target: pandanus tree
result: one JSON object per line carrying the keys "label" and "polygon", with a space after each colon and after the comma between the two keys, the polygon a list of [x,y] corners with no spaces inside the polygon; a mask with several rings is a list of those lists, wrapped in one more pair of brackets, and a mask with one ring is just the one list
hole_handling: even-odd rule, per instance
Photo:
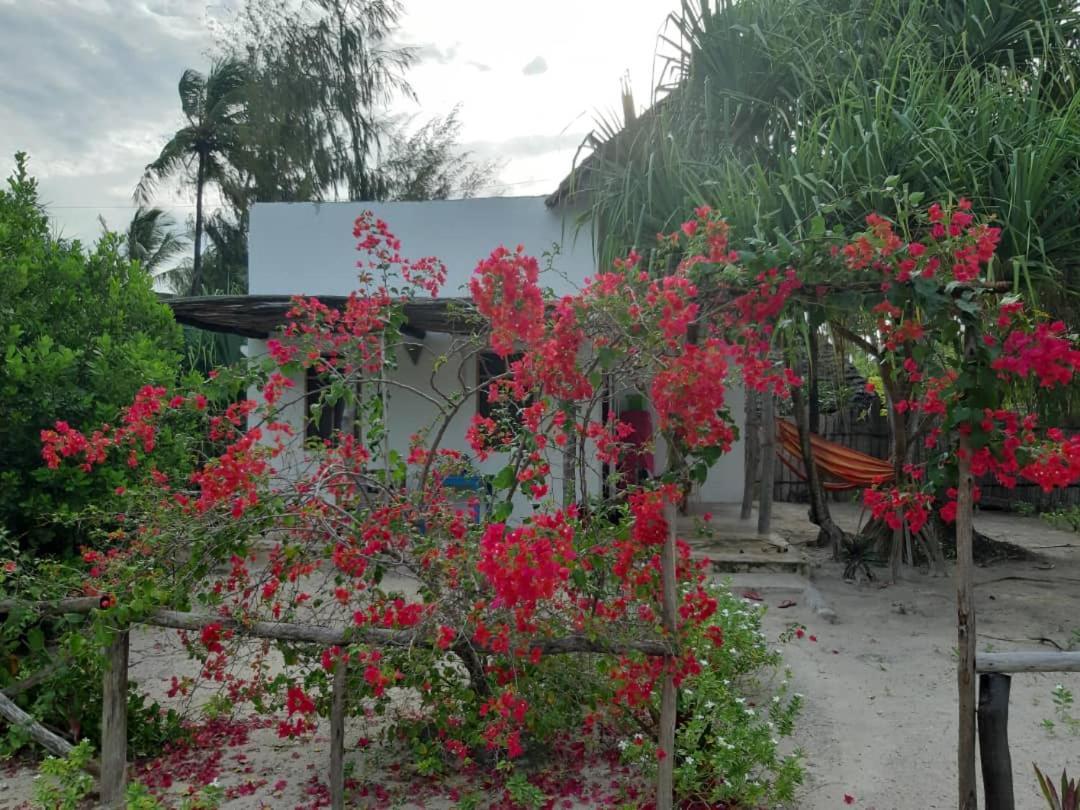
{"label": "pandanus tree", "polygon": [[204,226],[204,207],[207,188],[225,178],[229,164],[240,148],[242,128],[245,120],[245,107],[242,96],[247,76],[247,67],[241,60],[221,59],[214,62],[206,75],[190,68],[182,74],[178,87],[184,125],[174,133],[155,160],[148,164],[135,192],[136,201],[147,202],[155,189],[161,182],[177,178],[193,187],[195,196],[195,212],[191,284],[188,294],[197,294],[203,282],[201,249]]}
{"label": "pandanus tree", "polygon": [[[749,253],[770,241],[797,243],[828,217],[840,229],[859,230],[869,212],[897,215],[897,191],[931,199],[962,191],[1003,226],[1002,245],[991,273],[1068,320],[1075,315],[1080,240],[1080,174],[1076,156],[1080,140],[1080,102],[1075,45],[1080,17],[1071,2],[954,4],[940,0],[838,3],[827,0],[750,0],[746,2],[684,3],[659,47],[666,66],[654,106],[620,132],[601,132],[592,140],[592,153],[576,171],[575,189],[591,199],[586,218],[601,239],[603,255],[616,255],[631,246],[645,250],[697,205],[707,203],[725,212]],[[823,342],[861,353],[879,348],[874,319],[810,305],[803,319],[793,322],[789,343],[798,359],[810,355],[807,330],[812,322]],[[900,417],[893,428],[899,476],[921,428]],[[826,517],[824,495],[815,493],[817,520]],[[902,401],[900,386],[886,386],[886,396]]]}

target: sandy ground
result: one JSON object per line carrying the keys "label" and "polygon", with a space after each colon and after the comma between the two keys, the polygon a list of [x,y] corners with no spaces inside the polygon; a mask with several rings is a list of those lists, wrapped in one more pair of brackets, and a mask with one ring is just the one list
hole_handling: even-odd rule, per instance
{"label": "sandy ground", "polygon": [[[804,605],[768,612],[764,625],[772,638],[790,622],[802,622],[819,641],[795,641],[783,650],[797,689],[807,696],[797,736],[807,757],[808,779],[798,806],[809,810],[842,807],[844,794],[854,795],[858,807],[879,810],[915,810],[956,807],[956,744],[955,603],[954,580],[911,573],[903,583],[885,587],[877,583],[856,586],[842,582],[841,567],[819,552],[808,550],[819,562],[813,574],[815,584],[838,615],[838,624],[825,624]],[[976,527],[988,535],[1036,550],[1047,559],[1037,563],[998,563],[976,570],[977,648],[982,651],[1053,649],[1037,642],[1043,636],[1065,646],[1080,625],[1080,536],[1050,529],[1040,519],[985,512],[977,517]],[[1043,727],[1043,719],[1055,719],[1051,692],[1058,682],[1080,695],[1080,674],[1019,674],[1012,681],[1009,727],[1017,808],[1044,807],[1034,781],[1032,763],[1057,773],[1067,765],[1072,773],[1080,771],[1080,739],[1060,726],[1052,734]],[[804,508],[783,504],[775,528],[782,535],[794,541],[805,537]],[[838,507],[834,515],[845,528],[855,528],[858,509]],[[782,593],[763,592],[767,602],[777,604]]]}
{"label": "sandy ground", "polygon": [[[840,567],[815,548],[805,552],[814,559],[813,582],[838,615],[837,624],[826,624],[805,604],[800,592],[753,582],[754,575],[739,575],[737,590],[754,586],[772,608],[765,617],[765,631],[773,640],[793,623],[805,625],[807,634],[782,648],[796,689],[805,695],[805,709],[795,737],[807,756],[807,781],[795,806],[812,810],[843,807],[845,793],[865,810],[921,810],[954,807],[956,718],[954,594],[952,580],[911,572],[900,585],[843,583]],[[1046,558],[1040,563],[997,563],[977,570],[977,603],[979,650],[1049,649],[1037,639],[1050,638],[1065,647],[1080,624],[1080,536],[1050,529],[1040,520],[985,512],[975,523],[985,534],[1035,549]],[[223,763],[222,785],[257,784],[254,794],[227,801],[229,809],[309,807],[328,771],[329,751],[324,728],[315,739],[302,742],[281,741],[273,728],[253,730],[247,743],[229,750]],[[1009,728],[1018,808],[1041,807],[1031,769],[1032,761],[1055,773],[1065,766],[1080,773],[1080,738],[1058,723],[1053,733],[1042,722],[1056,717],[1050,693],[1061,682],[1080,697],[1080,675],[1022,674],[1013,678]],[[146,629],[134,635],[132,676],[152,695],[162,695],[171,676],[195,671],[166,632]],[[362,753],[351,747],[365,732],[361,721],[349,727],[347,739],[355,777],[394,786],[394,771],[377,752]],[[33,770],[0,767],[0,810],[22,807],[31,794]],[[793,542],[805,542],[812,536],[802,505],[778,504],[774,531]],[[360,800],[359,807],[454,807],[445,787],[409,804],[393,804],[372,794]],[[860,511],[840,504],[834,514],[842,525],[853,529]],[[795,608],[775,609],[785,597],[797,601]],[[596,782],[609,784],[613,776],[600,771]],[[417,796],[424,788],[409,786],[404,795]]]}

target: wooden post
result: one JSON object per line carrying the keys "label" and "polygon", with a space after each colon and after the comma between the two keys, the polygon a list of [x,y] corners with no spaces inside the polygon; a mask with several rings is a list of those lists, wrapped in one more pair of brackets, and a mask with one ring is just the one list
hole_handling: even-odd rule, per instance
{"label": "wooden post", "polygon": [[755,486],[758,473],[761,440],[760,429],[760,418],[757,393],[747,388],[745,392],[744,445],[744,479],[743,498],[740,511],[740,520],[749,520],[752,514]]}
{"label": "wooden post", "polygon": [[771,531],[771,517],[774,491],[776,459],[775,395],[770,390],[762,395],[761,419],[762,423],[760,498],[758,520],[758,535],[768,535]]}
{"label": "wooden post", "polygon": [[1015,810],[1011,758],[1009,750],[1007,727],[1011,676],[999,673],[986,673],[979,676],[978,722],[979,745],[986,810]]}
{"label": "wooden post", "polygon": [[129,652],[129,634],[127,630],[118,631],[106,651],[106,668],[104,677],[101,734],[101,763],[100,796],[102,808],[123,808],[125,804],[126,770],[127,764],[127,695]]}
{"label": "wooden post", "polygon": [[[673,810],[673,779],[675,751],[677,692],[671,667],[673,659],[666,656],[662,687],[658,742],[658,747],[663,754],[658,763],[656,809],[661,810]],[[668,526],[668,533],[661,553],[662,595],[662,622],[669,640],[674,638],[677,625],[676,550],[677,513],[675,504],[668,504],[665,508],[665,516]]]}
{"label": "wooden post", "polygon": [[960,810],[977,810],[975,746],[976,730],[976,701],[975,680],[976,628],[974,606],[973,501],[973,481],[971,471],[971,450],[969,438],[962,431],[959,437],[956,536],[958,666],[957,670],[959,727],[958,732],[958,781]]}
{"label": "wooden post", "polygon": [[330,782],[331,810],[344,810],[345,805],[344,798],[344,744],[345,702],[347,671],[347,664],[343,658],[339,658],[334,667],[331,711],[330,715],[331,725],[331,751]]}

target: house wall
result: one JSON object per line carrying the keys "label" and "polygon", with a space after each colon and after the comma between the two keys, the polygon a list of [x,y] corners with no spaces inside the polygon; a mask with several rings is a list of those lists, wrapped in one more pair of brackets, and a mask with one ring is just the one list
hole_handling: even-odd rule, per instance
{"label": "house wall", "polygon": [[[520,245],[536,257],[560,244],[552,270],[541,273],[541,284],[560,296],[576,291],[595,270],[591,239],[586,232],[574,237],[571,212],[547,209],[542,196],[429,202],[289,204],[256,204],[252,209],[249,243],[249,290],[255,295],[345,295],[356,288],[358,254],[352,232],[354,218],[365,209],[371,209],[401,241],[401,253],[407,257],[437,256],[447,264],[448,278],[443,295],[463,295],[476,263],[499,244]],[[410,435],[432,424],[437,414],[435,405],[406,387],[430,393],[433,371],[436,385],[444,391],[457,390],[461,357],[452,357],[434,372],[435,359],[449,353],[453,338],[447,334],[427,333],[418,363],[414,364],[402,348],[393,377],[403,385],[389,387],[390,448],[407,454]],[[706,503],[738,501],[742,496],[742,441],[714,467],[707,481],[691,499]],[[284,472],[307,464],[303,449],[304,399],[305,379],[297,376],[282,418],[294,426],[298,435],[279,464]],[[465,433],[477,407],[475,396],[455,414],[442,446],[468,451]],[[551,496],[562,497],[562,457],[553,450],[549,459],[552,471]],[[508,462],[504,456],[496,455],[478,465],[482,473],[496,473]],[[462,371],[467,387],[476,385],[476,359],[468,359]],[[743,411],[742,392],[731,390],[728,405],[741,421]],[[519,520],[532,512],[531,503],[521,495],[516,498],[514,517]],[[591,493],[601,490],[600,470],[593,468],[584,473]],[[251,340],[247,352],[253,356],[266,353],[265,341]],[[663,447],[657,449],[656,471],[664,470]]]}
{"label": "house wall", "polygon": [[543,197],[506,197],[445,201],[369,203],[257,203],[252,208],[249,241],[249,290],[251,294],[346,295],[356,288],[358,251],[352,233],[354,219],[367,208],[384,221],[401,242],[401,253],[405,258],[438,257],[447,265],[448,278],[442,294],[448,297],[467,295],[467,283],[477,263],[502,243],[511,249],[522,243],[529,254],[539,257],[558,243],[560,252],[554,263],[558,272],[543,272],[540,281],[560,296],[575,291],[595,269],[591,239],[586,231],[575,237],[571,214],[546,207]]}
{"label": "house wall", "polygon": [[[436,429],[442,424],[437,406],[420,393],[434,396],[436,389],[449,393],[460,389],[459,372],[469,390],[476,385],[478,372],[475,357],[453,352],[452,335],[428,332],[418,361],[414,364],[402,347],[397,350],[397,364],[387,388],[388,448],[403,455],[408,455],[411,435],[425,429]],[[306,380],[302,371],[291,375],[294,386],[283,398],[279,418],[293,427],[295,436],[286,444],[286,451],[276,459],[276,468],[283,477],[292,478],[299,477],[311,462],[304,450],[305,403],[304,399]],[[464,436],[477,409],[477,397],[472,395],[453,416],[439,447],[458,450],[471,457],[473,453]],[[564,480],[562,454],[552,446],[546,458],[551,468],[550,497],[561,500]],[[495,453],[482,462],[473,460],[481,474],[497,474],[509,461],[508,455]],[[512,519],[521,520],[533,512],[532,501],[522,493],[515,495]],[[591,493],[598,493],[602,484],[598,467],[584,472]],[[266,341],[250,340],[248,348],[249,356],[256,357],[266,354]],[[250,391],[249,396],[257,399],[259,391]],[[446,357],[440,364],[436,371],[436,359]]]}
{"label": "house wall", "polygon": [[[739,428],[740,434],[738,440],[733,442],[731,451],[720,457],[710,470],[707,480],[702,485],[695,485],[688,500],[692,506],[699,505],[740,502],[742,498],[744,479],[744,449],[745,392],[736,380],[731,380],[725,396],[726,405]],[[666,469],[667,459],[664,442],[657,442],[654,458],[655,469],[658,473]],[[655,425],[659,420],[654,412],[653,419]]]}

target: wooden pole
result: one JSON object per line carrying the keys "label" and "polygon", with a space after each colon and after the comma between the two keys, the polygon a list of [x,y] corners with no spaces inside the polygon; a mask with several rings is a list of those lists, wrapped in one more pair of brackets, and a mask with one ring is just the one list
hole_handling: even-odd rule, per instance
{"label": "wooden pole", "polygon": [[[659,751],[656,810],[673,810],[675,741],[677,704],[677,694],[672,667],[674,659],[666,657],[662,686],[658,747]],[[668,526],[668,533],[661,552],[662,598],[662,622],[669,639],[675,637],[677,614],[676,551],[677,514],[675,504],[668,504],[665,508],[665,516]]]}
{"label": "wooden pole", "polygon": [[776,452],[775,396],[770,390],[762,395],[761,419],[762,423],[760,498],[758,520],[758,535],[768,535],[771,531],[771,519],[775,478]]}
{"label": "wooden pole", "polygon": [[977,671],[981,673],[1053,672],[1080,672],[1080,652],[1056,651],[982,653],[976,659]]}
{"label": "wooden pole", "polygon": [[760,429],[760,418],[757,393],[745,388],[744,449],[744,477],[743,496],[740,512],[740,520],[749,520],[752,514],[755,484],[757,480],[761,440]]}
{"label": "wooden pole", "polygon": [[129,648],[129,634],[127,630],[118,631],[106,651],[106,668],[104,677],[101,734],[101,763],[100,796],[102,808],[124,808],[125,802],[127,755],[127,699]]}
{"label": "wooden pole", "polygon": [[345,805],[344,798],[344,737],[347,664],[343,658],[339,658],[335,665],[333,677],[332,702],[330,717],[331,723],[331,751],[330,782],[331,810],[344,810]]}
{"label": "wooden pole", "polygon": [[968,438],[962,431],[959,436],[956,538],[958,665],[957,672],[959,725],[958,730],[958,792],[960,810],[977,810],[975,745],[976,733],[976,696],[975,685],[976,629],[974,601],[973,508],[973,481],[971,471],[971,446]]}
{"label": "wooden pole", "polygon": [[979,676],[978,727],[979,746],[985,799],[987,810],[1015,810],[1011,758],[1009,750],[1007,727],[1011,676],[999,673],[987,673]]}
{"label": "wooden pole", "polygon": [[68,741],[49,730],[24,711],[7,696],[0,692],[0,716],[11,724],[24,729],[29,735],[32,740],[57,757],[67,757],[73,747]]}

